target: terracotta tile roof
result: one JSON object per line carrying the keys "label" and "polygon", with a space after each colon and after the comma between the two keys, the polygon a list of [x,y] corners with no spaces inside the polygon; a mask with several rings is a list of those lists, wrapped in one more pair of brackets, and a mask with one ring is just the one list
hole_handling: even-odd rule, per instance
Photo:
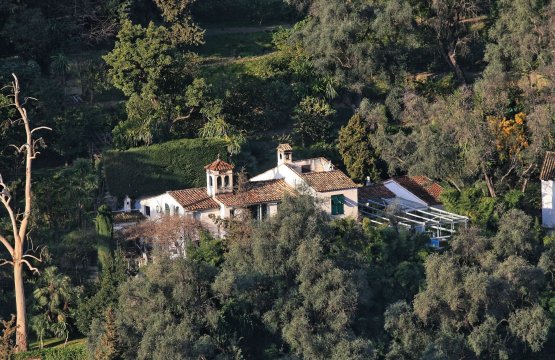
{"label": "terracotta tile roof", "polygon": [[291,151],[293,150],[290,144],[284,143],[286,144],[279,144],[277,148],[278,150],[287,151]]}
{"label": "terracotta tile roof", "polygon": [[396,195],[388,189],[382,184],[374,184],[368,186],[360,187],[358,191],[358,196],[360,200],[367,199],[391,198],[393,199]]}
{"label": "terracotta tile roof", "polygon": [[212,163],[205,166],[205,170],[222,171],[233,170],[234,166],[226,162],[221,160],[219,158],[213,162]]}
{"label": "terracotta tile roof", "polygon": [[357,188],[356,184],[340,170],[331,170],[333,171],[313,172],[309,173],[299,174],[312,188],[318,192],[323,192],[339,190],[346,189]]}
{"label": "terracotta tile roof", "polygon": [[540,175],[540,180],[546,181],[555,180],[555,152],[549,151],[547,151],[545,155],[544,161],[542,167]]}
{"label": "terracotta tile roof", "polygon": [[206,188],[192,188],[190,189],[179,190],[173,191],[168,191],[168,194],[174,198],[183,208],[189,211],[204,210],[218,208],[220,207],[218,203],[211,198],[207,193]]}
{"label": "terracotta tile roof", "polygon": [[291,194],[295,191],[282,179],[276,179],[278,180],[273,180],[249,182],[246,186],[245,191],[238,193],[237,192],[220,194],[216,195],[216,199],[221,202],[226,206],[242,206],[279,201],[287,194]]}
{"label": "terracotta tile roof", "polygon": [[399,176],[392,179],[408,190],[429,205],[437,205],[441,204],[440,200],[440,196],[443,190],[442,186],[427,177],[423,176]]}

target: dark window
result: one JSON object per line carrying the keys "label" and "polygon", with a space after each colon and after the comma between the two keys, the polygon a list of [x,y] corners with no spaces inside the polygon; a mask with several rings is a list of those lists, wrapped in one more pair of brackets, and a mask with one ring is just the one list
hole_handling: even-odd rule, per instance
{"label": "dark window", "polygon": [[267,217],[268,209],[268,205],[266,204],[262,204],[260,205],[261,207],[261,219],[265,219]]}
{"label": "dark window", "polygon": [[220,176],[218,176],[217,179],[217,187],[218,189],[222,187],[222,180]]}
{"label": "dark window", "polygon": [[332,195],[331,198],[331,207],[332,215],[339,215],[344,214],[344,196],[345,195],[342,194],[338,195]]}
{"label": "dark window", "polygon": [[170,213],[170,206],[167,204],[165,204],[165,214],[169,215]]}
{"label": "dark window", "polygon": [[290,155],[291,154],[287,153],[284,155],[286,156],[286,160],[290,160]]}
{"label": "dark window", "polygon": [[311,172],[311,166],[309,165],[302,165],[301,167],[301,171],[302,173],[306,173]]}
{"label": "dark window", "polygon": [[229,187],[230,183],[230,179],[229,176],[226,175],[224,178],[224,185],[225,187]]}
{"label": "dark window", "polygon": [[209,186],[212,187],[213,185],[213,181],[212,176],[209,176]]}
{"label": "dark window", "polygon": [[248,209],[250,211],[252,219],[258,220],[258,212],[259,206],[257,205],[252,205],[254,206],[249,206]]}
{"label": "dark window", "polygon": [[174,208],[174,214],[177,215],[179,214],[179,208],[180,207],[176,206]]}
{"label": "dark window", "polygon": [[150,206],[145,206],[145,215],[150,217]]}

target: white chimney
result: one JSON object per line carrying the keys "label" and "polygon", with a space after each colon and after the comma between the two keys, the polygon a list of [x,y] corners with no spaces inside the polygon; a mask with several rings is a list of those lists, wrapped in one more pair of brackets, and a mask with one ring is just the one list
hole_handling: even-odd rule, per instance
{"label": "white chimney", "polygon": [[285,163],[292,163],[293,161],[292,148],[289,144],[280,144],[277,148],[277,164],[278,166]]}
{"label": "white chimney", "polygon": [[366,178],[365,185],[368,186],[372,185],[372,180],[371,182],[370,176],[367,176]]}
{"label": "white chimney", "polygon": [[124,199],[124,205],[123,210],[126,212],[130,212],[132,210],[131,203],[131,199],[127,194]]}

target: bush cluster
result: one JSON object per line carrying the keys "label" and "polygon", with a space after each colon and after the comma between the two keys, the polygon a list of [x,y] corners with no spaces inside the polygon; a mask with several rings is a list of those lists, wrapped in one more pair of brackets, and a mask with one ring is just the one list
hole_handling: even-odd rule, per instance
{"label": "bush cluster", "polygon": [[53,360],[88,360],[89,356],[86,344],[81,342],[82,343],[70,344],[64,347],[61,346],[59,347],[40,349],[35,350],[21,353],[15,355],[13,360],[26,360],[30,359]]}

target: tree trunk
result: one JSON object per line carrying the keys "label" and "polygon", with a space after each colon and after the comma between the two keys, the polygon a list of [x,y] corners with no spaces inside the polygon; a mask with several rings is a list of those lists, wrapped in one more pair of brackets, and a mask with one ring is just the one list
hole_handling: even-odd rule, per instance
{"label": "tree trunk", "polygon": [[454,47],[450,45],[448,49],[444,49],[440,43],[440,48],[439,50],[442,56],[452,70],[455,74],[458,80],[462,85],[466,84],[466,80],[464,74],[457,61],[456,56],[456,51]]}
{"label": "tree trunk", "polygon": [[496,199],[496,195],[492,180],[491,179],[488,175],[484,168],[482,168],[482,170],[487,187],[491,197]]}
{"label": "tree trunk", "polygon": [[526,190],[529,179],[530,178],[525,178],[522,185],[521,190],[521,191],[523,194]]}
{"label": "tree trunk", "polygon": [[27,351],[28,347],[27,334],[27,322],[26,315],[25,298],[23,276],[23,263],[16,260],[14,263],[14,285],[16,304],[16,346],[15,348],[16,352],[20,352]]}

